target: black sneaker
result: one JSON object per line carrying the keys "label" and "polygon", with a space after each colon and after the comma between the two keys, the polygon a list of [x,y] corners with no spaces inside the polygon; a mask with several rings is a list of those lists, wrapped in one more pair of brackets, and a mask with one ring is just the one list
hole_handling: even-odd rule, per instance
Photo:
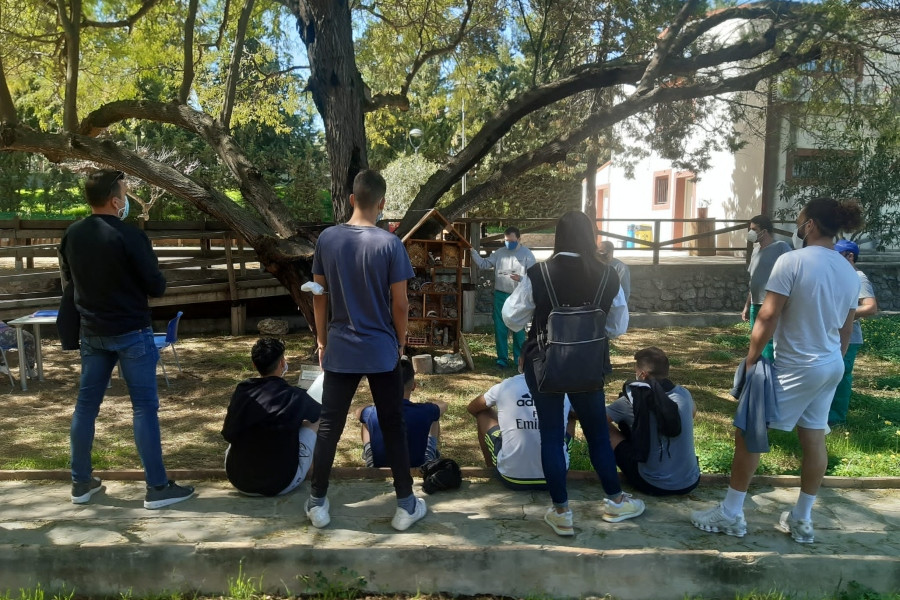
{"label": "black sneaker", "polygon": [[152,510],[171,505],[189,499],[194,493],[194,487],[190,486],[180,486],[170,479],[167,484],[159,486],[147,486],[147,490],[144,503],[144,508]]}
{"label": "black sneaker", "polygon": [[88,503],[93,495],[103,489],[101,478],[96,477],[92,477],[90,481],[86,482],[73,482],[72,486],[71,499],[72,503],[77,504],[84,504]]}

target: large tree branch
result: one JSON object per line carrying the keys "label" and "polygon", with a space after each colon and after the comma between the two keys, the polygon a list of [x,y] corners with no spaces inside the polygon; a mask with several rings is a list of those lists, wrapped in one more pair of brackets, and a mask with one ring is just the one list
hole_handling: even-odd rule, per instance
{"label": "large tree branch", "polygon": [[[649,65],[647,60],[635,61],[620,59],[597,65],[582,66],[572,75],[541,86],[523,94],[503,106],[482,128],[459,154],[439,169],[422,187],[411,205],[398,230],[402,236],[416,223],[419,215],[433,207],[438,199],[465,173],[487,154],[496,142],[512,128],[515,123],[528,114],[583,91],[637,83]],[[695,74],[711,67],[753,59],[771,50],[775,44],[775,33],[769,29],[759,37],[688,58],[673,58],[667,61],[661,70],[660,76],[683,76]]]}
{"label": "large tree branch", "polygon": [[407,74],[399,92],[384,94],[377,94],[365,102],[364,107],[365,112],[371,112],[387,106],[392,106],[404,111],[408,110],[410,105],[408,94],[413,81],[419,71],[429,60],[448,53],[456,49],[462,41],[467,31],[467,27],[474,7],[474,0],[466,0],[466,9],[456,33],[446,44],[434,47],[420,54],[416,57]]}
{"label": "large tree branch", "polygon": [[2,55],[0,55],[0,122],[12,126],[18,123],[18,118],[16,110],[6,78],[5,72],[2,59]]}
{"label": "large tree branch", "polygon": [[696,10],[701,0],[688,0],[682,7],[674,21],[658,40],[656,49],[650,62],[636,89],[637,95],[643,95],[652,90],[665,62],[670,56],[680,33],[688,20]]}
{"label": "large tree branch", "polygon": [[237,85],[240,75],[240,66],[246,33],[255,0],[245,0],[240,16],[235,38],[231,61],[226,82],[222,112],[218,121],[225,130],[230,129],[230,122],[233,110]]}
{"label": "large tree branch", "polygon": [[286,238],[291,236],[296,230],[296,224],[283,203],[233,138],[215,119],[184,104],[141,101],[117,101],[103,106],[89,114],[80,125],[80,134],[94,137],[103,129],[116,122],[131,118],[171,124],[196,134],[211,146],[236,179],[244,199],[253,206],[276,233]]}
{"label": "large tree branch", "polygon": [[705,82],[682,86],[658,87],[644,95],[632,94],[624,101],[606,111],[591,116],[575,129],[548,142],[539,148],[521,155],[506,163],[486,180],[449,204],[443,211],[448,218],[455,219],[485,199],[501,190],[510,180],[539,165],[561,161],[579,144],[589,136],[660,103],[681,101],[732,92],[753,90],[762,81],[787,69],[817,58],[821,49],[817,47],[806,52],[793,55],[782,54],[778,59],[743,74],[713,82]]}
{"label": "large tree branch", "polygon": [[135,13],[125,18],[114,21],[97,21],[81,18],[81,27],[107,28],[107,29],[124,27],[131,28],[136,22],[150,11],[161,0],[145,0]]}
{"label": "large tree branch", "polygon": [[67,11],[65,0],[57,0],[57,13],[65,35],[66,67],[66,79],[63,115],[63,126],[66,131],[73,132],[78,126],[77,104],[77,97],[81,50],[80,45],[80,28],[82,8],[82,0],[71,0],[71,15]]}
{"label": "large tree branch", "polygon": [[178,101],[183,104],[187,103],[194,78],[194,63],[193,52],[195,25],[198,6],[198,0],[190,0],[184,27],[185,33],[183,47],[183,74],[178,96]]}

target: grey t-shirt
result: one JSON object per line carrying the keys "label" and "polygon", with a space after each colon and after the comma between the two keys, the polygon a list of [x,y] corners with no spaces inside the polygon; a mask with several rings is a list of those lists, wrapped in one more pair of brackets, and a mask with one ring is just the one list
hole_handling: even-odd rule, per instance
{"label": "grey t-shirt", "polygon": [[626,302],[629,300],[631,289],[631,283],[630,270],[628,266],[620,260],[613,258],[610,262],[610,264],[616,271],[619,277],[620,285],[624,294]]}
{"label": "grey t-shirt", "polygon": [[350,373],[379,373],[393,370],[399,358],[397,337],[392,318],[390,288],[391,284],[412,278],[414,274],[406,249],[398,237],[379,228],[341,224],[325,229],[318,238],[312,265],[312,274],[324,276],[327,283],[330,312],[327,345],[323,358],[323,368],[328,371]]}
{"label": "grey t-shirt", "polygon": [[[875,296],[873,287],[867,276],[861,271],[857,270],[856,272],[860,281],[860,286],[859,299],[861,300],[865,298],[874,298]],[[854,344],[863,344],[863,336],[859,320],[858,319],[853,322],[853,326],[849,343]]]}
{"label": "grey t-shirt", "polygon": [[755,248],[748,269],[750,276],[750,287],[751,304],[762,304],[766,294],[766,285],[775,263],[780,256],[791,251],[791,247],[783,241],[775,241],[763,249]]}
{"label": "grey t-shirt", "polygon": [[[645,481],[658,488],[666,490],[681,490],[696,483],[700,475],[698,460],[695,452],[693,430],[693,415],[694,403],[690,392],[681,386],[676,386],[667,394],[678,405],[681,422],[681,435],[667,440],[663,440],[662,458],[660,458],[656,419],[654,415],[650,414],[650,451],[646,462],[638,464],[638,471]],[[615,423],[624,422],[631,428],[634,423],[634,411],[632,401],[628,396],[622,396],[606,407],[607,414]]]}

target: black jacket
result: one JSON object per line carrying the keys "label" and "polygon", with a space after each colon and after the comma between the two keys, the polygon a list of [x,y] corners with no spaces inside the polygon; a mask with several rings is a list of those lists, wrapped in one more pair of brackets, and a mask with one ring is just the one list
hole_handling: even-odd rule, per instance
{"label": "black jacket", "polygon": [[92,215],[71,225],[63,236],[60,246],[64,276],[74,285],[74,301],[81,318],[82,332],[88,335],[110,336],[122,334],[151,326],[151,316],[147,297],[160,297],[165,293],[166,282],[158,267],[158,260],[145,233],[135,227],[123,223],[114,215]]}
{"label": "black jacket", "polygon": [[281,377],[271,376],[259,378],[250,378],[239,383],[232,396],[221,432],[225,440],[231,444],[226,461],[226,473],[232,484],[241,491],[266,495],[276,495],[290,484],[297,471],[299,454],[299,430],[304,420],[314,422],[320,418],[321,406],[300,388],[292,386]]}

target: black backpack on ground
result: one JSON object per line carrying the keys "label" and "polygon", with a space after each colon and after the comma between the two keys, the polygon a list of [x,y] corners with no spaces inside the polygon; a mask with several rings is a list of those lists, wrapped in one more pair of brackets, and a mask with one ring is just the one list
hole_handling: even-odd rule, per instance
{"label": "black backpack on ground", "polygon": [[540,263],[540,269],[552,306],[548,317],[546,329],[537,334],[538,357],[534,359],[534,372],[539,391],[547,393],[567,393],[596,391],[603,388],[605,375],[610,372],[609,363],[609,349],[606,327],[607,313],[599,306],[607,284],[609,269],[604,269],[602,278],[593,301],[579,306],[560,305],[553,286],[546,263]]}
{"label": "black backpack on ground", "polygon": [[453,459],[445,458],[437,458],[423,464],[420,469],[423,479],[423,491],[429,494],[439,491],[457,489],[461,486],[462,480],[460,467]]}

